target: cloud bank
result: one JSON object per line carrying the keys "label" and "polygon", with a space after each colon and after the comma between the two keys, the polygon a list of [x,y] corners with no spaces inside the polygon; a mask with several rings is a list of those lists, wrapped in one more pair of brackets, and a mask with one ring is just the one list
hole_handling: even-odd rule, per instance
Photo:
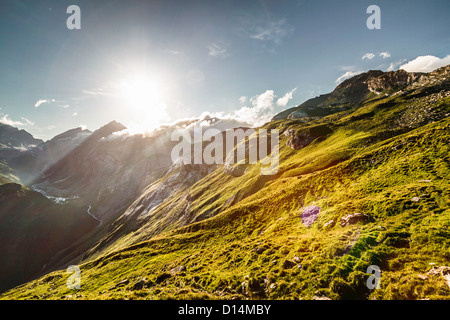
{"label": "cloud bank", "polygon": [[28,125],[33,126],[34,124],[35,123],[26,118],[22,117],[21,120],[23,121],[17,121],[13,120],[6,114],[1,118],[0,119],[0,123],[3,124],[11,126],[26,126]]}
{"label": "cloud bank", "polygon": [[408,72],[430,72],[436,69],[450,64],[450,55],[445,56],[447,57],[441,58],[430,55],[426,55],[424,56],[420,56],[399,67]]}

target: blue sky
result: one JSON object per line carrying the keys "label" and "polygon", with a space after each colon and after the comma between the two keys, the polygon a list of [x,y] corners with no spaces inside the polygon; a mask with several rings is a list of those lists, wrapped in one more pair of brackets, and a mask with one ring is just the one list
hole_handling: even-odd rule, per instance
{"label": "blue sky", "polygon": [[[68,129],[84,125],[92,131],[114,119],[134,128],[151,128],[160,123],[199,116],[205,112],[254,124],[259,124],[281,110],[297,105],[310,98],[332,91],[338,82],[356,73],[373,69],[396,70],[410,61],[410,72],[441,65],[448,60],[450,39],[450,2],[446,0],[414,1],[344,0],[340,1],[310,0],[288,1],[103,1],[64,1],[2,0],[0,6],[0,121],[25,129],[37,137],[47,139]],[[373,3],[381,8],[381,30],[370,30],[366,27],[367,7]],[[81,30],[69,30],[66,26],[68,5],[78,5],[81,10]]]}

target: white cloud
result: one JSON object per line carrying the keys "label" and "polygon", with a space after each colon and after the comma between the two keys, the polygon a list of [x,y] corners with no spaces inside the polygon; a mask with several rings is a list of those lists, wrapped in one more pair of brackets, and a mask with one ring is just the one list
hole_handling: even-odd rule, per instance
{"label": "white cloud", "polygon": [[274,90],[266,90],[264,93],[254,96],[246,100],[251,104],[242,107],[229,113],[222,112],[210,113],[205,113],[201,115],[202,119],[210,117],[216,117],[229,124],[232,123],[236,126],[251,126],[256,127],[264,124],[270,121],[274,115],[274,111],[276,95],[275,96]]}
{"label": "white cloud", "polygon": [[89,90],[85,89],[82,90],[82,93],[86,95],[93,96],[109,96],[112,94],[108,90],[103,87],[100,88],[90,89]]}
{"label": "white cloud", "polygon": [[34,106],[37,108],[38,107],[42,104],[45,103],[47,103],[47,100],[43,99],[45,100],[38,100],[35,104]]}
{"label": "white cloud", "polygon": [[366,55],[365,53],[361,59],[363,60],[367,59],[370,60],[374,58],[375,56],[375,54],[371,53],[366,53]]}
{"label": "white cloud", "polygon": [[256,127],[268,122],[272,119],[275,114],[275,106],[286,106],[296,89],[296,87],[277,100],[274,90],[267,90],[263,93],[244,100],[249,101],[249,105],[244,106],[227,114],[223,113],[223,112],[212,115],[222,119],[234,120],[238,123],[248,124],[250,126]]}
{"label": "white cloud", "polygon": [[407,60],[405,59],[401,59],[401,60],[394,62],[390,63],[389,68],[388,66],[387,71],[393,71],[397,69],[399,69],[397,68]]}
{"label": "white cloud", "polygon": [[260,42],[265,46],[269,43],[272,43],[278,45],[286,38],[292,35],[295,29],[289,24],[285,18],[277,19],[269,19],[267,15],[254,16],[244,13],[238,17],[239,21],[234,28],[236,34],[242,37],[256,40]]}
{"label": "white cloud", "polygon": [[391,57],[391,54],[390,53],[386,51],[387,52],[382,52],[378,55],[384,59]]}
{"label": "white cloud", "polygon": [[256,111],[263,111],[274,108],[273,107],[273,102],[275,98],[274,90],[267,90],[264,93],[253,97],[250,100],[253,106],[252,108]]}
{"label": "white cloud", "polygon": [[15,126],[13,127],[19,126],[34,125],[34,122],[31,121],[25,118],[21,118],[24,122],[12,120],[6,113],[1,119],[0,117],[0,123],[6,124],[10,126]]}
{"label": "white cloud", "polygon": [[246,96],[242,96],[239,98],[239,102],[241,103],[245,103],[247,101],[247,97]]}
{"label": "white cloud", "polygon": [[225,58],[229,56],[231,56],[230,55],[227,48],[224,44],[214,43],[211,44],[207,46],[209,56],[220,58]]}
{"label": "white cloud", "polygon": [[286,21],[287,20],[283,18],[277,21],[270,21],[266,22],[264,26],[258,26],[253,29],[250,35],[250,38],[262,41],[270,41],[278,44],[286,37],[290,35],[294,31],[293,27],[287,25]]}
{"label": "white cloud", "polygon": [[408,72],[430,72],[436,69],[450,64],[450,54],[443,58],[439,58],[435,56],[429,55],[424,56],[420,56],[399,67]]}
{"label": "white cloud", "polygon": [[347,71],[335,80],[336,85],[338,85],[343,82],[343,81],[359,74],[363,73],[365,71]]}
{"label": "white cloud", "polygon": [[29,125],[33,126],[35,123],[28,119],[24,117],[20,118],[24,121],[26,122],[22,125]]}
{"label": "white cloud", "polygon": [[55,99],[41,99],[37,101],[34,106],[36,108],[45,103],[48,103],[55,102]]}
{"label": "white cloud", "polygon": [[78,112],[76,111],[74,112],[73,112],[72,116],[77,116],[78,114]]}
{"label": "white cloud", "polygon": [[66,105],[61,105],[62,108],[70,108],[70,105],[68,104],[64,104]]}
{"label": "white cloud", "polygon": [[297,88],[295,88],[285,94],[284,96],[278,99],[276,103],[277,105],[278,106],[285,107],[288,103],[293,97],[293,93],[295,92]]}

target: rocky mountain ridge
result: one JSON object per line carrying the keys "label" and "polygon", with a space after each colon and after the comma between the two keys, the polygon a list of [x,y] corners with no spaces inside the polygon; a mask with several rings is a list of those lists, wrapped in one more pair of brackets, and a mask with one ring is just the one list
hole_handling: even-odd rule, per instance
{"label": "rocky mountain ridge", "polygon": [[448,73],[449,67],[445,66],[434,71],[428,74],[422,73],[410,73],[403,70],[384,72],[377,70],[371,70],[355,76],[342,82],[331,93],[322,95],[318,97],[310,99],[298,106],[281,112],[273,117],[272,121],[310,117],[322,117],[332,113],[344,110],[350,106],[359,104],[370,97],[371,93],[377,95],[383,93],[388,95],[412,85],[417,82],[419,87],[432,79],[437,75],[444,75]]}

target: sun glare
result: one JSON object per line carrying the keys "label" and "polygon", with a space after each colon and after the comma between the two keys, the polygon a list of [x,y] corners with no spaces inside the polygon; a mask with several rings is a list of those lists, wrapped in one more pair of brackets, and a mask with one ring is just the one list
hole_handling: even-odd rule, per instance
{"label": "sun glare", "polygon": [[119,91],[125,108],[131,113],[130,115],[134,118],[135,124],[141,127],[142,131],[153,129],[162,123],[160,122],[168,117],[165,110],[164,97],[164,91],[162,83],[146,75],[134,75],[125,78],[121,81]]}

